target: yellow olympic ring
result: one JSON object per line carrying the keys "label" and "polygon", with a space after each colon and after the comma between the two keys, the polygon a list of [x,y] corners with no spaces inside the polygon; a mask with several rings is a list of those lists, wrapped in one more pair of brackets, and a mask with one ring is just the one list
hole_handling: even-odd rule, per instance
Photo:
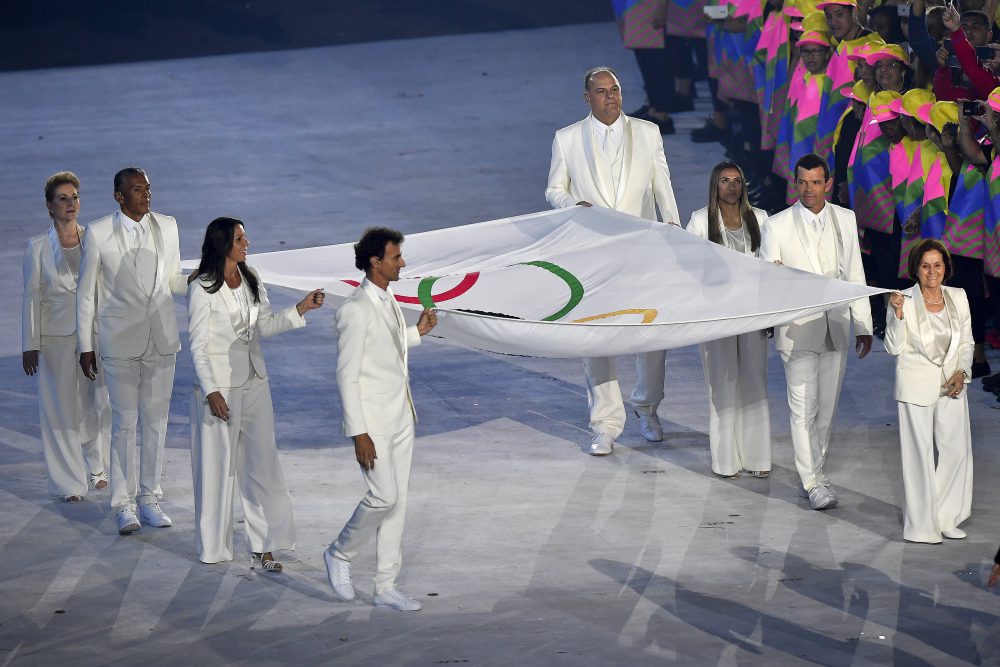
{"label": "yellow olympic ring", "polygon": [[642,314],[643,318],[642,323],[651,323],[656,317],[659,312],[655,309],[625,309],[598,315],[590,316],[584,318],[573,320],[574,323],[581,323],[609,318],[621,315],[635,315]]}

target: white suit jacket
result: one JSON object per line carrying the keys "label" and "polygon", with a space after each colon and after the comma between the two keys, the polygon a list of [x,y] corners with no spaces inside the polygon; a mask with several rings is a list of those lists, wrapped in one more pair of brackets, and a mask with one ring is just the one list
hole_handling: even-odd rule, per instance
{"label": "white suit jacket", "polygon": [[616,191],[603,170],[597,167],[593,134],[590,125],[592,114],[585,119],[557,131],[553,142],[551,163],[545,197],[552,208],[565,208],[575,205],[580,201],[587,201],[596,206],[613,209],[650,220],[657,220],[655,205],[659,206],[662,221],[680,224],[678,209],[673,192],[659,128],[652,123],[623,115],[623,159],[620,188]]}
{"label": "white suit jacket", "polygon": [[420,336],[416,326],[405,327],[399,306],[388,289],[391,304],[398,318],[396,322],[378,295],[379,288],[365,279],[337,311],[336,325],[339,336],[338,342],[337,383],[343,410],[344,435],[353,436],[363,434],[393,435],[406,427],[409,418],[416,419],[408,378],[408,348],[420,344]]}
{"label": "white suit jacket", "polygon": [[[708,240],[708,207],[694,211],[685,229],[689,232],[703,239]],[[763,230],[763,224],[767,217],[766,211],[753,207],[751,208],[757,220],[759,227]],[[749,247],[749,233],[747,233],[747,241]],[[758,251],[753,255],[759,255],[760,248]],[[722,224],[720,219],[719,224],[721,228]]]}
{"label": "white suit jacket", "polygon": [[[850,347],[850,329],[853,320],[856,335],[872,335],[872,324],[869,300],[864,298],[833,309],[806,317],[775,329],[775,346],[778,351],[819,350],[823,347],[828,327],[835,350],[845,350]],[[796,213],[795,205],[768,218],[763,225],[760,258],[766,261],[780,260],[784,265],[813,273],[822,274],[821,267],[815,266],[806,245],[801,216]],[[839,267],[839,279],[864,285],[866,281],[861,261],[855,214],[851,210],[828,203],[838,245]]]}
{"label": "white suit jacket", "polygon": [[951,334],[950,345],[940,366],[932,361],[933,336],[919,286],[915,285],[904,292],[913,298],[904,299],[902,320],[897,319],[893,307],[888,307],[886,333],[884,342],[887,352],[897,357],[895,381],[895,400],[920,406],[933,405],[939,397],[942,385],[958,370],[965,370],[966,376],[965,383],[970,383],[974,343],[969,305],[966,293],[960,288],[942,287],[944,299],[950,322]]}
{"label": "white suit jacket", "polygon": [[151,336],[159,354],[176,353],[180,348],[172,294],[184,294],[187,290],[187,282],[180,265],[178,233],[175,218],[157,213],[149,213],[150,228],[157,251],[158,265],[152,295],[145,294],[139,285],[132,262],[122,261],[130,249],[120,210],[112,214],[91,222],[84,240],[77,301],[77,331],[80,352],[93,351],[93,333],[97,329],[102,356],[113,358],[134,358],[142,355]]}
{"label": "white suit jacket", "polygon": [[238,334],[245,329],[239,303],[229,288],[224,284],[213,294],[206,290],[212,283],[196,280],[190,284],[188,292],[188,323],[191,354],[198,384],[206,396],[223,388],[240,387],[250,378],[251,368],[262,378],[268,378],[259,339],[305,326],[306,322],[294,306],[276,313],[272,311],[265,287],[258,277],[259,303],[253,303],[251,294],[249,325],[250,339],[249,343]]}
{"label": "white suit jacket", "polygon": [[[28,242],[23,261],[24,287],[22,309],[22,351],[40,350],[40,335],[67,336],[76,332],[76,305],[77,277],[72,271],[64,255],[55,228],[51,226],[48,232],[31,238]],[[86,231],[78,226],[81,243]]]}

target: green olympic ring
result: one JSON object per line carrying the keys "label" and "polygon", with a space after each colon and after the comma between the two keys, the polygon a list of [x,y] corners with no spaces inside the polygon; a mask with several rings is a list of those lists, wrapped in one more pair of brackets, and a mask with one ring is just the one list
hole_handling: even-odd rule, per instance
{"label": "green olympic ring", "polygon": [[[583,285],[573,274],[556,264],[542,260],[520,263],[520,265],[529,265],[538,267],[550,272],[565,282],[570,290],[570,296],[565,306],[557,312],[542,319],[542,321],[557,321],[573,310],[581,302],[585,292]],[[434,284],[440,277],[429,276],[422,279],[418,285],[417,301],[425,308],[432,308],[436,307],[435,299],[432,290]],[[456,287],[438,296],[438,298],[445,297],[442,301],[457,296],[471,288],[479,274],[467,274],[466,278]]]}

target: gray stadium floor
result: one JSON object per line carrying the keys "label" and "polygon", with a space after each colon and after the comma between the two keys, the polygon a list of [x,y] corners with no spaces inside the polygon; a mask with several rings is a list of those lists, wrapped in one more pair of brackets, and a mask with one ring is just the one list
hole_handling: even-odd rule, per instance
{"label": "gray stadium floor", "polygon": [[[184,257],[196,256],[207,221],[221,214],[244,218],[254,252],[348,242],[373,223],[390,224],[410,233],[541,210],[552,132],[584,115],[580,73],[593,64],[611,64],[621,71],[628,110],[641,104],[639,73],[611,23],[580,26],[132,64],[1,74],[0,138],[6,165],[0,176],[0,279],[12,288],[0,293],[7,324],[0,331],[0,471],[0,600],[0,665],[65,664],[611,665],[640,664],[997,664],[1000,660],[998,597],[983,586],[1000,534],[996,402],[975,383],[970,393],[977,483],[968,540],[933,546],[901,542],[902,499],[891,360],[879,347],[866,361],[849,361],[828,470],[842,502],[836,510],[815,513],[796,495],[781,364],[773,354],[770,363],[774,472],[770,480],[716,478],[709,469],[706,393],[695,348],[669,352],[664,443],[646,444],[632,420],[612,457],[589,458],[583,373],[579,361],[501,357],[431,340],[410,357],[420,416],[400,587],[424,602],[424,611],[409,615],[371,607],[372,554],[355,564],[359,600],[338,603],[328,589],[321,555],[364,491],[348,441],[339,435],[339,406],[333,373],[337,353],[330,310],[311,314],[309,327],[266,343],[283,464],[295,505],[298,542],[280,577],[251,571],[246,559],[212,567],[198,563],[194,550],[188,422],[191,364],[186,352],[179,354],[163,486],[174,527],[118,537],[105,492],[69,506],[47,496],[33,381],[21,372],[19,329],[21,261],[25,239],[47,228],[41,187],[49,173],[70,167],[82,177],[83,220],[112,211],[111,176],[121,166],[141,164],[152,177],[155,209],[178,217]],[[700,112],[679,116],[680,134],[665,141],[683,217],[704,204],[709,168],[722,157],[720,147],[690,144],[683,131],[702,124]],[[621,360],[625,390],[635,379],[631,360]],[[296,295],[276,289],[276,304],[291,304]]]}

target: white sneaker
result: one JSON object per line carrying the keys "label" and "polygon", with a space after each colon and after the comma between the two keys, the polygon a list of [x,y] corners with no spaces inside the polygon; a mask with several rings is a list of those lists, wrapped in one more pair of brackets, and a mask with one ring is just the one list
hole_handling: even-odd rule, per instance
{"label": "white sneaker", "polygon": [[809,491],[809,499],[810,507],[815,510],[833,509],[837,504],[837,499],[832,489],[828,486],[817,486]]}
{"label": "white sneaker", "polygon": [[335,594],[343,601],[349,601],[355,599],[355,592],[352,582],[349,562],[335,557],[329,549],[323,554],[328,576],[328,580]]}
{"label": "white sneaker", "polygon": [[656,413],[647,414],[641,414],[636,411],[634,412],[638,417],[640,422],[639,426],[642,437],[648,441],[653,442],[661,442],[663,439],[663,430]]}
{"label": "white sneaker", "polygon": [[142,523],[155,527],[168,527],[172,526],[172,520],[162,510],[156,502],[139,506],[139,517]]}
{"label": "white sneaker", "polygon": [[963,539],[967,537],[967,533],[963,530],[959,528],[955,527],[956,528],[946,529],[941,531],[942,535],[946,538],[951,539]]}
{"label": "white sneaker", "polygon": [[590,449],[590,454],[594,456],[603,456],[611,454],[613,450],[614,439],[610,434],[603,432],[594,435]]}
{"label": "white sneaker", "polygon": [[375,607],[386,607],[401,611],[418,611],[423,607],[420,603],[406,595],[397,589],[393,588],[380,593],[376,593],[373,599]]}
{"label": "white sneaker", "polygon": [[117,512],[117,519],[118,531],[120,535],[127,535],[139,531],[141,527],[140,523],[134,511],[129,505]]}

